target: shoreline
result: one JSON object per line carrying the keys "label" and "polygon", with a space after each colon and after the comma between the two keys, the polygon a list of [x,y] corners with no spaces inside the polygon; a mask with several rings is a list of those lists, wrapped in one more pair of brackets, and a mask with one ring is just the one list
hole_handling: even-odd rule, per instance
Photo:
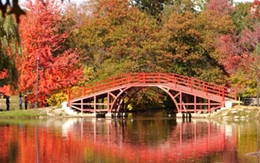
{"label": "shoreline", "polygon": [[[57,118],[61,119],[62,118],[95,118],[95,115],[87,114],[71,115],[67,115],[69,114],[65,113],[64,109],[55,107],[47,107],[45,108],[32,109],[24,110],[8,110],[10,111],[2,110],[0,112],[0,119],[40,119]],[[201,118],[217,120],[223,120],[227,121],[236,120],[234,121],[241,120],[251,120],[256,119],[260,120],[260,107],[250,106],[244,106],[240,105],[240,106],[237,105],[231,108],[224,108],[213,113],[207,114],[193,114],[192,112],[192,116],[191,119],[197,119]],[[181,117],[176,116],[176,119]]]}

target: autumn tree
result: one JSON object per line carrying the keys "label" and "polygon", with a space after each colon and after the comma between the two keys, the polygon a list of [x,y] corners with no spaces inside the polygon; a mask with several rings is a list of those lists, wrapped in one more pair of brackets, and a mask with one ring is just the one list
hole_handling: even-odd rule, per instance
{"label": "autumn tree", "polygon": [[230,14],[234,9],[233,5],[231,0],[209,0],[208,4],[207,2],[206,5],[206,9],[214,11],[217,11],[219,14],[224,16]]}
{"label": "autumn tree", "polygon": [[201,9],[203,9],[205,5],[205,1],[208,1],[206,0],[174,0],[175,1],[170,1],[172,2],[168,5],[164,6],[164,10],[162,12],[162,18],[165,19],[165,18],[168,19],[171,14],[174,13],[182,14],[188,12],[192,12],[190,13],[196,14],[203,10]]}
{"label": "autumn tree", "polygon": [[[233,87],[237,89],[241,96],[255,96],[256,94],[257,80],[257,76],[259,76],[259,70],[258,72],[259,66],[259,57],[257,53],[259,48],[258,41],[260,36],[258,31],[260,30],[258,22],[259,17],[257,13],[258,12],[257,8],[258,4],[254,2],[249,8],[247,3],[244,7],[240,7],[242,11],[235,11],[239,13],[243,11],[244,15],[243,20],[243,24],[237,25],[236,32],[232,35],[226,36],[221,38],[220,41],[219,47],[223,65],[230,75],[229,80]],[[233,19],[236,21],[237,13]],[[245,9],[249,9],[246,12]]]}
{"label": "autumn tree", "polygon": [[252,5],[253,4],[248,2],[246,3],[237,3],[235,4],[235,8],[233,12],[231,13],[231,17],[235,26],[236,34],[237,35],[239,36],[241,32],[244,28],[252,26],[252,22],[250,17],[251,13],[250,14],[250,9]]}
{"label": "autumn tree", "polygon": [[64,42],[68,37],[71,31],[65,30],[62,26],[64,19],[62,12],[66,7],[54,0],[46,0],[44,4],[39,0],[34,1],[29,1],[23,4],[26,9],[26,17],[23,17],[20,24],[20,32],[23,49],[23,56],[22,63],[19,68],[20,72],[20,87],[22,92],[29,93],[30,102],[34,102],[36,94],[36,68],[37,58],[39,58],[39,85],[38,96],[40,105],[46,104],[46,99],[52,94],[59,91],[74,85],[82,78],[82,69],[79,62],[78,52],[68,47],[64,46]]}
{"label": "autumn tree", "polygon": [[170,5],[172,1],[170,0],[130,0],[131,5],[138,8],[142,11],[154,17],[158,20],[162,19],[161,18],[161,14],[165,7],[165,6]]}
{"label": "autumn tree", "polygon": [[200,15],[189,12],[183,13],[172,13],[170,17],[166,22],[163,29],[167,32],[168,46],[169,50],[174,58],[172,66],[168,68],[172,69],[170,71],[189,76],[199,77],[203,80],[213,82],[220,84],[225,84],[225,76],[227,75],[222,65],[218,63],[218,55],[216,52],[216,47],[215,45],[220,35],[223,35],[232,32],[233,25],[231,19],[227,16],[223,16],[217,12],[211,10],[201,11]]}
{"label": "autumn tree", "polygon": [[[241,95],[244,96],[253,95],[255,91],[254,92],[253,86],[255,89],[255,80],[251,80],[256,78],[255,77],[254,73],[252,73],[252,69],[254,69],[254,60],[255,55],[252,56],[252,46],[251,39],[249,42],[248,38],[253,38],[253,33],[248,31],[248,29],[246,30],[242,30],[245,31],[241,33],[241,37],[234,35],[232,35],[222,36],[219,41],[219,45],[218,49],[220,57],[220,59],[219,60],[224,67],[227,72],[228,72],[229,76],[230,77],[226,79],[229,81],[231,87],[236,88],[237,92]],[[250,47],[251,50],[247,49]],[[245,32],[247,33],[245,37]]]}
{"label": "autumn tree", "polygon": [[164,67],[168,65],[170,61],[165,50],[163,39],[164,38],[155,19],[153,19],[146,14],[135,8],[130,6],[127,1],[119,0],[112,0],[108,1],[101,0],[91,3],[93,12],[89,16],[88,20],[84,25],[79,28],[79,35],[78,49],[84,49],[83,55],[84,54],[88,57],[92,58],[92,63],[88,64],[94,66],[94,68],[97,72],[97,79],[104,78],[114,75],[130,72],[164,71]]}

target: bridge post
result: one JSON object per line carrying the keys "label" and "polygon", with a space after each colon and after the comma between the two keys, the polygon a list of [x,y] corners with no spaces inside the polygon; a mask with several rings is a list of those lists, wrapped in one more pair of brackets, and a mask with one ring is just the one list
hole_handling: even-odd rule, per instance
{"label": "bridge post", "polygon": [[181,113],[183,109],[182,106],[183,108],[182,103],[183,103],[182,98],[182,92],[180,92],[180,109]]}
{"label": "bridge post", "polygon": [[225,96],[224,87],[222,90],[222,100],[224,101]]}
{"label": "bridge post", "polygon": [[172,83],[173,81],[175,88],[177,85],[177,80],[174,74],[172,74]]}
{"label": "bridge post", "polygon": [[212,100],[208,99],[208,113],[211,113],[211,101]]}
{"label": "bridge post", "polygon": [[183,122],[188,121],[190,122],[191,120],[191,113],[187,112],[186,113],[182,113],[182,118]]}
{"label": "bridge post", "polygon": [[84,86],[83,92],[83,96],[87,95],[86,94],[86,86]]}
{"label": "bridge post", "polygon": [[161,83],[161,74],[159,72],[158,77],[158,79],[157,83]]}
{"label": "bridge post", "polygon": [[96,108],[97,110],[96,105],[96,94],[94,97],[94,113],[96,113]]}
{"label": "bridge post", "polygon": [[100,82],[98,82],[98,91],[102,90],[100,88]]}
{"label": "bridge post", "polygon": [[198,96],[194,95],[194,113],[197,113],[197,97]]}
{"label": "bridge post", "polygon": [[110,105],[110,96],[108,91],[107,94],[107,109],[109,113],[111,113],[110,110],[111,110]]}
{"label": "bridge post", "polygon": [[71,94],[71,92],[69,88],[67,92],[68,94],[68,106],[70,106]]}
{"label": "bridge post", "polygon": [[193,83],[194,83],[192,78],[190,78],[190,83],[191,93],[193,90]]}
{"label": "bridge post", "polygon": [[131,82],[131,77],[129,73],[127,76],[127,83],[130,84]]}
{"label": "bridge post", "polygon": [[191,79],[192,78],[188,78],[188,84],[191,90],[192,90]]}
{"label": "bridge post", "polygon": [[113,87],[115,87],[115,82],[116,80],[114,76],[113,81]]}
{"label": "bridge post", "polygon": [[146,81],[146,76],[144,72],[143,74],[143,82],[145,85]]}
{"label": "bridge post", "polygon": [[81,108],[80,106],[81,110],[82,115],[83,113],[83,107],[84,109],[83,103],[83,99],[81,99],[80,102]]}

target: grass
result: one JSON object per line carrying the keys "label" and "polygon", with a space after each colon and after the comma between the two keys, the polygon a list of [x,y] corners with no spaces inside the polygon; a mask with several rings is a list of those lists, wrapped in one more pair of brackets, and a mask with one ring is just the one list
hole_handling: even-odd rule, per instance
{"label": "grass", "polygon": [[[10,99],[10,110],[8,111],[6,111],[6,103],[5,105],[6,99],[2,97],[0,97],[0,119],[19,119],[17,118],[24,119],[35,119],[39,117],[40,116],[47,116],[47,112],[46,114],[43,110],[37,109],[31,109],[25,110],[24,107],[24,102],[23,105],[23,110],[20,110],[19,107],[19,99],[18,95],[16,96],[11,96]],[[29,107],[31,106],[30,104]]]}
{"label": "grass", "polygon": [[23,118],[21,117],[26,118],[36,118],[40,116],[47,116],[47,114],[42,112],[38,109],[32,109],[28,110],[18,110],[2,111],[0,113],[0,118]]}

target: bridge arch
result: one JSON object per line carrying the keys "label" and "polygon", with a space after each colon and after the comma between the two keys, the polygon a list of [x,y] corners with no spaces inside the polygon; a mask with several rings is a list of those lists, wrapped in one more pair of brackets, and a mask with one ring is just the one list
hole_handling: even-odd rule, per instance
{"label": "bridge arch", "polygon": [[[114,109],[115,112],[119,112],[120,110],[120,106],[124,106],[122,104],[124,100],[127,96],[123,96],[121,95],[127,92],[127,90],[128,90],[132,88],[137,88],[132,86],[128,86],[130,87],[127,87],[121,90],[120,93],[117,94],[113,100],[111,104],[111,106],[108,111],[109,113],[113,112]],[[177,97],[175,96],[173,96],[167,89],[162,87],[163,86],[155,86],[158,88],[162,90],[170,97],[171,97],[171,98],[174,103],[176,107],[178,112],[180,112],[180,110],[178,106],[178,104],[175,98]]]}

